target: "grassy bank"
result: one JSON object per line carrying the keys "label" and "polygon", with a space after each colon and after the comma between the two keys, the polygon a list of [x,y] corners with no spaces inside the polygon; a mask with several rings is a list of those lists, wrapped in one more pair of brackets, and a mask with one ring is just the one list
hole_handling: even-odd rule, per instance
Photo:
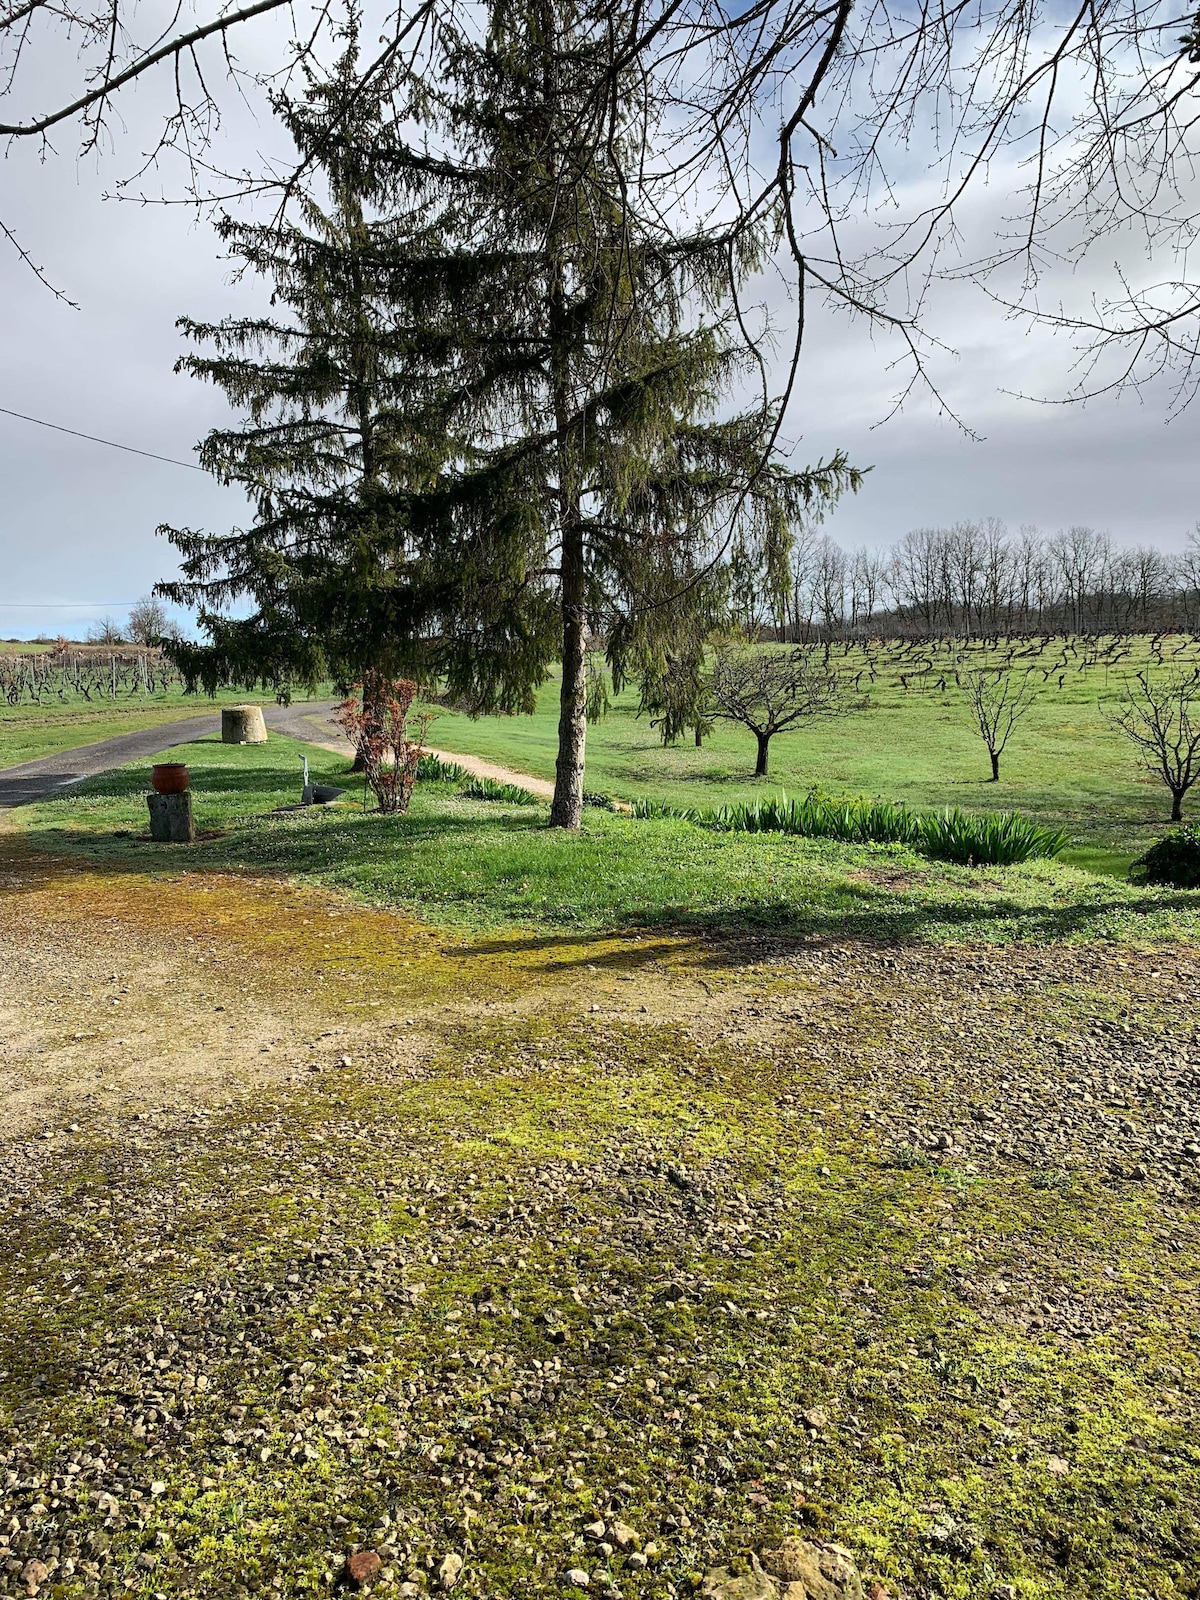
{"label": "grassy bank", "polygon": [[[581,835],[547,829],[542,807],[511,807],[468,799],[437,785],[419,786],[409,815],[392,818],[362,812],[356,799],[335,808],[274,812],[299,798],[301,760],[307,755],[314,777],[348,783],[344,761],[312,747],[276,736],[265,747],[225,747],[213,739],[174,752],[192,768],[198,826],[218,833],[186,851],[191,870],[247,869],[286,874],[341,887],[362,898],[468,927],[512,926],[604,930],[638,924],[737,929],[769,928],[797,936],[813,934],[927,939],[1154,938],[1193,935],[1200,925],[1200,896],[1139,888],[1046,860],[983,870],[932,861],[904,845],[863,846],[774,835],[720,834],[674,819],[639,820],[589,808]],[[54,800],[16,813],[17,824],[39,845],[121,867],[184,859],[145,842],[147,767],[132,767],[83,784]]]}

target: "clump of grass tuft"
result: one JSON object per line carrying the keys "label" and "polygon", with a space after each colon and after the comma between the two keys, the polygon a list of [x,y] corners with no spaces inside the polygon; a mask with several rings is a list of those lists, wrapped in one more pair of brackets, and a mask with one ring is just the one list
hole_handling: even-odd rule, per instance
{"label": "clump of grass tuft", "polygon": [[1073,1186],[1073,1175],[1068,1169],[1056,1166],[1037,1170],[1030,1180],[1033,1187],[1040,1190],[1070,1190]]}
{"label": "clump of grass tuft", "polygon": [[900,804],[857,799],[832,800],[811,792],[800,800],[783,795],[704,812],[695,808],[673,808],[645,800],[634,803],[634,816],[641,818],[675,818],[720,831],[788,834],[801,837],[828,838],[850,843],[899,843],[911,845],[928,855],[966,865],[1007,865],[1033,858],[1057,856],[1068,843],[1066,832],[1042,826],[1015,813],[968,814],[956,808],[937,813],[917,813]]}
{"label": "clump of grass tuft", "polygon": [[917,1170],[932,1172],[936,1170],[938,1164],[928,1153],[912,1143],[904,1142],[895,1146],[891,1158],[891,1165],[898,1170]]}
{"label": "clump of grass tuft", "polygon": [[1017,813],[994,813],[975,815],[956,809],[923,815],[919,819],[920,834],[917,847],[932,856],[966,865],[1007,865],[1039,857],[1044,858],[1058,856],[1067,845],[1068,839],[1064,830],[1047,828]]}
{"label": "clump of grass tuft", "polygon": [[647,799],[637,799],[632,802],[631,812],[634,818],[640,820],[673,820],[689,822],[698,825],[710,824],[710,819],[716,814],[699,808],[673,806],[669,804]]}
{"label": "clump of grass tuft", "polygon": [[418,782],[451,785],[465,784],[471,781],[472,776],[465,767],[453,762],[449,762],[431,754],[423,754],[418,761],[417,776]]}
{"label": "clump of grass tuft", "polygon": [[539,804],[539,798],[526,788],[518,785],[489,778],[485,776],[478,776],[471,779],[460,791],[465,797],[514,805],[530,806]]}
{"label": "clump of grass tuft", "polygon": [[856,799],[838,801],[811,792],[801,799],[788,799],[786,795],[725,807],[716,814],[716,825],[731,830],[750,832],[782,832],[807,837],[832,838],[851,843],[895,842],[919,844],[920,817],[902,805]]}

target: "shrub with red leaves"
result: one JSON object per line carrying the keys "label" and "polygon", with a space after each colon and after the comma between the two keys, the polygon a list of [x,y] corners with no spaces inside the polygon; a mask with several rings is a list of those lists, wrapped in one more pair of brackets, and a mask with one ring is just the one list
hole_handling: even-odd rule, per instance
{"label": "shrub with red leaves", "polygon": [[368,787],[375,796],[380,812],[405,813],[410,803],[424,739],[433,714],[425,712],[411,714],[420,687],[410,679],[388,679],[381,674],[370,673],[337,708],[336,719],[356,746]]}

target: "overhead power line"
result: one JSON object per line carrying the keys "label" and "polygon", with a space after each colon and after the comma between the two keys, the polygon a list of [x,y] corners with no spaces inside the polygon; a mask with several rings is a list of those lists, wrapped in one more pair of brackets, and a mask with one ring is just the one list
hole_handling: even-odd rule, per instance
{"label": "overhead power line", "polygon": [[109,447],[200,472],[205,470],[193,462],[186,462],[95,436],[0,406],[0,412],[7,415]]}

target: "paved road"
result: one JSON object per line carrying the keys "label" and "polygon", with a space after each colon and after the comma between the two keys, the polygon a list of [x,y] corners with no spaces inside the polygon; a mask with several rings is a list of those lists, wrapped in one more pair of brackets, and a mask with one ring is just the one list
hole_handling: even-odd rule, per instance
{"label": "paved road", "polygon": [[65,787],[116,767],[154,755],[168,748],[219,732],[220,716],[211,714],[164,724],[62,752],[0,771],[0,807],[14,807],[49,798]]}
{"label": "paved road", "polygon": [[[47,799],[74,783],[135,761],[143,760],[175,746],[220,734],[219,712],[164,724],[62,752],[0,771],[0,809],[16,807]],[[354,751],[329,716],[336,702],[299,702],[289,707],[264,706],[264,715],[269,729],[348,756]],[[552,796],[553,784],[470,756],[436,750],[432,752],[477,774],[520,785],[545,798]]]}
{"label": "paved road", "polygon": [[[175,746],[220,734],[219,712],[166,723],[65,751],[0,771],[0,808],[15,807],[47,799],[74,783],[135,761],[143,760]],[[323,737],[317,729],[301,720],[305,713],[326,714],[333,704],[329,703],[263,707],[268,727],[320,744]]]}

